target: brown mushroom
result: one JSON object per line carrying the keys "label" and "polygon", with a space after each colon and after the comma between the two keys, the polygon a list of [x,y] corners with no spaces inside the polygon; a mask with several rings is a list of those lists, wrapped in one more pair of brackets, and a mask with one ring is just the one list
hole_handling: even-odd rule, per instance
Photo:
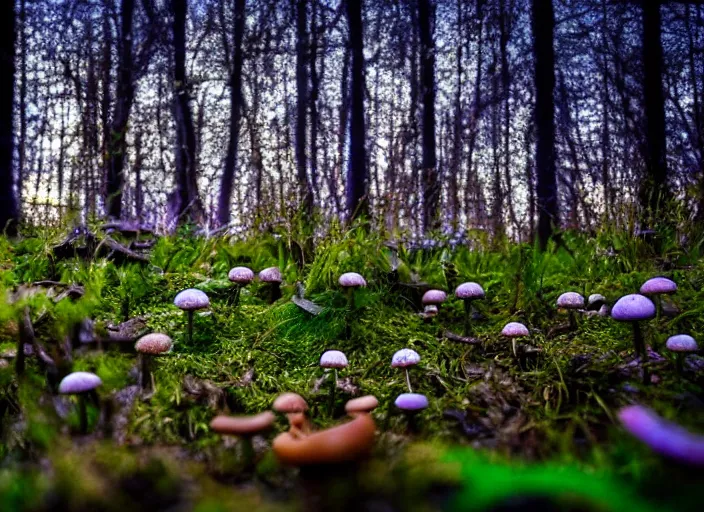
{"label": "brown mushroom", "polygon": [[348,414],[353,417],[361,413],[369,413],[379,405],[378,399],[372,395],[368,395],[350,400],[345,404],[345,409]]}
{"label": "brown mushroom", "polygon": [[275,420],[274,414],[269,411],[251,416],[227,416],[221,415],[217,416],[211,421],[210,426],[211,430],[224,435],[234,435],[240,437],[241,441],[241,454],[243,465],[247,468],[251,466],[254,458],[254,451],[252,443],[252,437],[271,428]]}
{"label": "brown mushroom", "polygon": [[352,461],[364,457],[370,452],[374,442],[376,427],[375,422],[369,414],[359,414],[352,421],[302,437],[297,437],[288,432],[283,433],[276,437],[272,444],[272,449],[279,460],[284,464],[296,466],[305,466],[321,464],[334,464]]}
{"label": "brown mushroom", "polygon": [[310,427],[304,413],[309,408],[304,398],[296,393],[287,392],[278,396],[275,400],[272,407],[275,411],[285,415],[289,421],[291,433],[296,436],[310,433]]}

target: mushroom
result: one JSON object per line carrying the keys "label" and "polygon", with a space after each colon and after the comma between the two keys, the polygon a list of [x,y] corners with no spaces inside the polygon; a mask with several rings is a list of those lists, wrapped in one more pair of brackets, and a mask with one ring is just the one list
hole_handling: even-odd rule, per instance
{"label": "mushroom", "polygon": [[211,421],[210,426],[211,430],[224,435],[234,435],[240,437],[242,462],[245,468],[251,467],[254,459],[254,451],[252,443],[252,438],[256,435],[270,429],[275,421],[275,415],[270,411],[266,411],[259,414],[251,416],[227,416],[221,415],[217,416]]}
{"label": "mushroom", "polygon": [[87,414],[85,401],[88,394],[97,402],[98,401],[95,389],[102,384],[101,379],[94,373],[80,371],[71,373],[63,378],[59,385],[59,393],[64,394],[77,395],[79,403],[79,411],[80,431],[83,435],[87,433]]}
{"label": "mushroom", "polygon": [[655,300],[656,308],[656,317],[659,318],[661,313],[662,307],[661,295],[666,294],[674,294],[677,290],[677,284],[673,281],[664,277],[656,277],[648,280],[641,286],[640,291],[641,295],[651,296],[657,300]]}
{"label": "mushroom", "polygon": [[420,361],[420,357],[418,353],[412,349],[404,348],[394,353],[391,364],[392,368],[403,368],[405,372],[407,386],[410,392],[412,393],[408,367],[417,365]]}
{"label": "mushroom", "polygon": [[282,274],[278,267],[269,267],[259,272],[258,276],[260,281],[264,283],[268,283],[270,286],[270,290],[269,303],[272,304],[281,297],[281,291],[280,286],[283,280]]}
{"label": "mushroom", "polygon": [[338,369],[345,368],[348,366],[348,360],[344,353],[338,350],[327,350],[322,355],[320,359],[320,366],[325,369],[334,369],[334,379],[331,386],[329,404],[329,413],[332,415],[334,411],[335,398],[335,394],[338,378]]}
{"label": "mushroom", "polygon": [[367,286],[366,280],[359,274],[354,272],[349,272],[341,275],[338,280],[339,285],[346,290],[348,301],[348,305],[350,310],[354,309],[354,291],[358,288]]}
{"label": "mushroom", "polygon": [[416,431],[417,427],[415,417],[421,411],[427,408],[429,404],[426,396],[418,393],[403,393],[398,396],[395,401],[395,406],[405,414],[407,418],[410,431]]}
{"label": "mushroom", "polygon": [[629,322],[633,325],[634,339],[634,344],[637,355],[641,357],[641,361],[643,365],[643,375],[644,383],[647,383],[648,377],[648,373],[645,364],[647,361],[647,354],[639,322],[651,319],[655,316],[655,306],[652,301],[643,295],[635,294],[631,294],[622,297],[615,303],[611,311],[612,318],[618,321]]}
{"label": "mushroom", "polygon": [[560,295],[557,300],[557,307],[568,310],[569,312],[569,321],[570,329],[576,329],[577,325],[574,313],[575,310],[583,309],[585,304],[584,298],[581,294],[574,292],[567,292]]}
{"label": "mushroom", "polygon": [[603,295],[596,293],[589,295],[587,302],[587,311],[599,311],[602,307],[602,306],[606,305],[606,299]]}
{"label": "mushroom", "polygon": [[626,430],[632,435],[645,444],[652,450],[668,458],[690,465],[704,466],[704,436],[697,435],[672,422],[666,420],[647,407],[639,405],[633,405],[622,408],[618,413],[619,419]]}
{"label": "mushroom", "polygon": [[511,339],[514,357],[517,357],[516,344],[517,338],[522,337],[526,337],[530,335],[528,328],[524,324],[517,322],[508,322],[504,327],[501,333],[502,335]]}
{"label": "mushroom", "polygon": [[275,400],[272,407],[277,412],[286,415],[290,425],[290,433],[295,436],[307,434],[310,430],[310,427],[304,413],[308,410],[308,404],[300,395],[291,392],[287,392],[278,396]]}
{"label": "mushroom", "polygon": [[273,452],[282,463],[293,466],[304,466],[328,464],[336,464],[353,461],[364,457],[371,451],[374,442],[376,427],[375,423],[370,414],[359,414],[349,422],[304,436],[298,436],[290,432],[285,432],[276,437],[272,444]]}
{"label": "mushroom", "polygon": [[683,371],[683,362],[684,356],[688,353],[692,353],[698,351],[698,347],[697,343],[693,337],[685,334],[670,336],[666,342],[666,348],[670,351],[675,353],[676,357],[676,366],[677,372],[681,374]]}
{"label": "mushroom", "polygon": [[175,305],[182,310],[186,311],[188,320],[188,338],[189,342],[192,341],[193,323],[193,317],[194,311],[209,307],[210,303],[208,296],[200,290],[196,289],[187,289],[182,291],[175,297],[174,302]]}
{"label": "mushroom", "polygon": [[228,274],[228,279],[235,284],[234,291],[230,298],[231,304],[236,308],[239,302],[241,288],[251,283],[254,278],[254,272],[247,267],[239,266],[231,269]]}
{"label": "mushroom", "polygon": [[173,346],[171,338],[168,335],[160,333],[152,333],[139,338],[135,345],[135,350],[139,353],[140,363],[140,385],[143,390],[150,389],[152,384],[151,373],[150,368],[152,360],[156,356],[170,352]]}
{"label": "mushroom", "polygon": [[456,298],[463,300],[464,304],[464,336],[467,337],[470,335],[470,317],[472,301],[485,298],[485,293],[482,287],[478,283],[472,282],[466,282],[461,284],[456,288],[455,293]]}
{"label": "mushroom", "polygon": [[345,405],[345,411],[351,416],[355,416],[359,414],[369,413],[377,407],[378,407],[379,403],[378,399],[372,395],[367,395],[361,397],[349,400]]}

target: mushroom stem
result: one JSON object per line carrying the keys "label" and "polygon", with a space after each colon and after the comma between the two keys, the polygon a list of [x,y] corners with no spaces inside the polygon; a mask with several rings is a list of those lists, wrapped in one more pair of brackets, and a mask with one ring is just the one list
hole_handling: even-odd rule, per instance
{"label": "mushroom stem", "polygon": [[659,322],[661,314],[662,308],[662,299],[660,294],[659,294],[654,298],[656,298],[655,302],[656,308],[656,322]]}
{"label": "mushroom stem", "polygon": [[418,433],[419,429],[417,420],[416,415],[417,417],[416,411],[404,412],[407,420],[407,428],[409,434],[414,434]]}
{"label": "mushroom stem", "polygon": [[332,379],[330,391],[329,404],[329,411],[331,417],[334,413],[335,402],[336,396],[336,390],[338,375],[337,369],[334,369],[334,378]]}
{"label": "mushroom stem", "polygon": [[187,312],[188,324],[188,338],[189,342],[192,342],[193,324],[193,320],[194,314],[193,310],[188,310]]}
{"label": "mushroom stem", "polygon": [[471,305],[471,299],[464,299],[464,336],[466,337],[470,336],[470,327]]}
{"label": "mushroom stem", "polygon": [[675,362],[676,370],[679,375],[683,375],[683,361],[684,357],[682,353],[677,353]]}
{"label": "mushroom stem", "polygon": [[404,367],[405,373],[407,386],[409,390],[410,394],[411,393],[413,392],[411,387],[410,378],[409,372],[407,366],[405,369]]}
{"label": "mushroom stem", "polygon": [[575,315],[574,310],[570,309],[569,312],[568,319],[569,317],[569,325],[571,330],[576,330],[577,326],[577,323]]}
{"label": "mushroom stem", "polygon": [[649,375],[647,367],[647,352],[645,346],[641,329],[638,322],[633,322],[634,339],[634,343],[637,356],[640,357],[640,361],[643,373],[643,383],[647,384],[649,380]]}
{"label": "mushroom stem", "polygon": [[142,390],[146,390],[151,387],[150,368],[150,356],[144,353],[140,353],[140,386]]}
{"label": "mushroom stem", "polygon": [[79,427],[80,433],[84,435],[87,434],[88,427],[87,426],[87,413],[84,393],[80,393],[78,396],[79,404]]}
{"label": "mushroom stem", "polygon": [[276,301],[281,298],[281,294],[280,283],[271,283],[270,294],[270,304],[272,304]]}
{"label": "mushroom stem", "polygon": [[241,287],[238,283],[235,287],[233,301],[233,307],[237,309],[239,302],[241,290]]}

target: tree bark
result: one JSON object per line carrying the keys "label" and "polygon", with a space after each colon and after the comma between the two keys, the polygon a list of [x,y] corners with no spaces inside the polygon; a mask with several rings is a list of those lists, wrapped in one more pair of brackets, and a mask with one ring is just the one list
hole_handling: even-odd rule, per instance
{"label": "tree bark", "polygon": [[10,235],[15,235],[19,219],[19,211],[15,189],[15,182],[13,168],[14,140],[14,109],[16,22],[15,1],[5,0],[2,4],[0,12],[0,66],[2,70],[0,78],[0,230]]}
{"label": "tree bark", "polygon": [[308,0],[296,0],[296,22],[297,30],[296,53],[296,79],[297,95],[295,137],[295,153],[298,187],[298,194],[299,204],[302,210],[304,218],[309,222],[312,216],[313,204],[313,196],[307,172],[307,130],[309,86],[308,39],[307,12]]}
{"label": "tree bark", "polygon": [[349,31],[349,42],[352,60],[351,69],[350,128],[349,159],[349,167],[347,179],[347,207],[349,218],[353,219],[367,214],[368,194],[368,186],[366,148],[366,135],[364,113],[364,93],[365,89],[362,14],[363,0],[346,0]]}
{"label": "tree bark", "polygon": [[532,29],[534,60],[534,75],[536,96],[535,107],[536,135],[536,164],[537,184],[536,188],[538,215],[538,242],[540,250],[545,250],[556,226],[559,222],[558,211],[555,155],[554,91],[555,84],[554,27],[555,23],[552,0],[532,0]]}

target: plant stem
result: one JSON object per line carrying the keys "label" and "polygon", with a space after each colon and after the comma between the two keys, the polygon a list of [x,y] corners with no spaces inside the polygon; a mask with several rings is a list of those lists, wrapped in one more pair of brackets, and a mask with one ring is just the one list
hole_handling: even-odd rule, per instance
{"label": "plant stem", "polygon": [[241,287],[239,284],[235,286],[235,288],[233,300],[233,307],[236,308],[238,307],[240,295]]}
{"label": "plant stem", "polygon": [[409,372],[407,366],[405,369],[404,367],[405,373],[407,386],[409,390],[410,394],[411,393],[413,392],[411,387],[410,378]]}
{"label": "plant stem", "polygon": [[576,330],[577,326],[576,318],[575,317],[574,310],[569,309],[569,325],[571,330]]}
{"label": "plant stem", "polygon": [[640,357],[640,361],[643,373],[643,384],[648,384],[649,378],[649,373],[647,369],[647,352],[644,343],[642,332],[638,322],[633,322],[634,338],[634,343],[636,351],[636,354]]}
{"label": "plant stem", "polygon": [[675,362],[676,366],[676,370],[679,375],[683,375],[683,360],[684,358],[682,353],[677,353],[676,356],[676,360]]}

